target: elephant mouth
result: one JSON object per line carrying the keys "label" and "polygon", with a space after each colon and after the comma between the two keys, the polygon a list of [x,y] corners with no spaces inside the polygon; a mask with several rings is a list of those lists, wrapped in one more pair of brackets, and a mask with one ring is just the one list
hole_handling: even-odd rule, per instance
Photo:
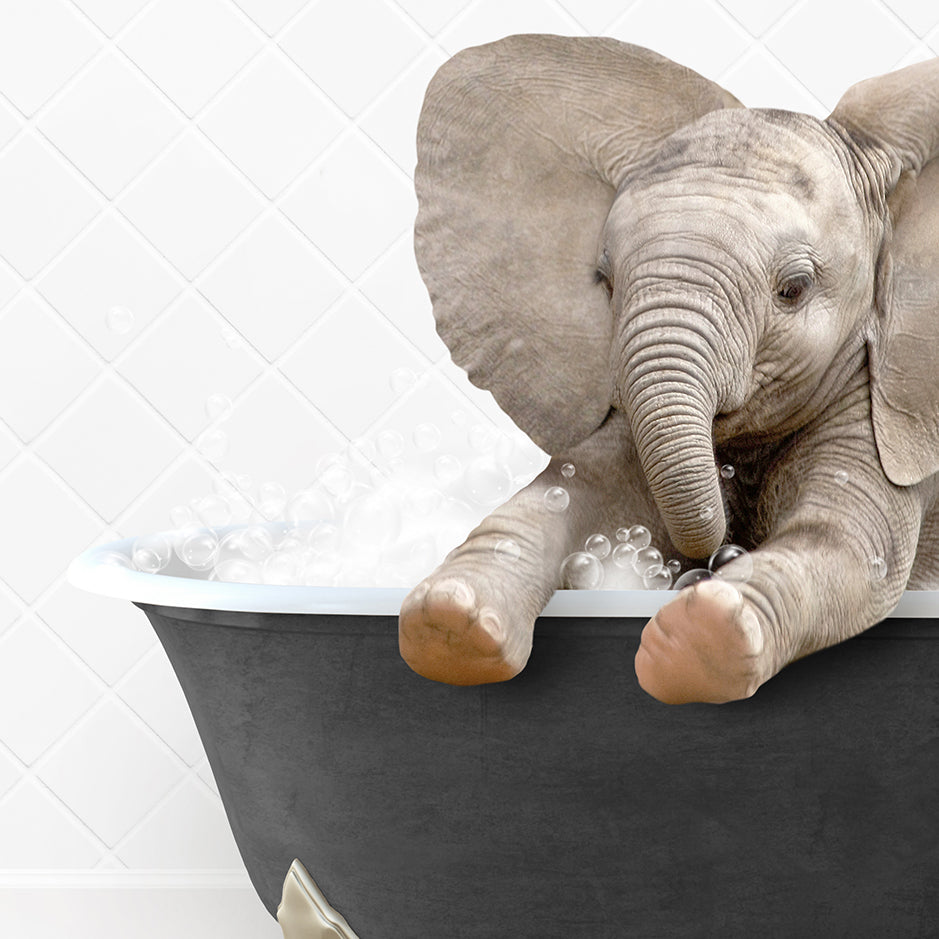
{"label": "elephant mouth", "polygon": [[754,422],[754,417],[739,410],[715,416],[712,433],[715,446],[726,446],[732,444],[739,448],[777,443],[791,434],[796,428],[760,426],[759,422]]}
{"label": "elephant mouth", "polygon": [[729,411],[718,412],[713,419],[712,432],[715,445],[724,445],[732,443],[738,446],[755,446],[779,443],[807,425],[818,414],[808,403],[795,411],[780,414],[778,403],[774,404],[771,400],[764,400],[758,395],[746,402],[742,407]]}

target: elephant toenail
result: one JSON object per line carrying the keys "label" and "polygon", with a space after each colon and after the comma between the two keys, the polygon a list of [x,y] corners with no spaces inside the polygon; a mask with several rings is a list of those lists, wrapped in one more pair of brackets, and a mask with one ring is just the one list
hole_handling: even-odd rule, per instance
{"label": "elephant toenail", "polygon": [[505,637],[505,633],[501,622],[498,617],[491,613],[481,615],[478,621],[480,627],[492,637],[496,641],[501,643]]}
{"label": "elephant toenail", "polygon": [[465,608],[471,607],[475,601],[475,596],[473,592],[466,584],[461,581],[455,580],[448,580],[438,584],[434,590],[435,593],[443,595],[451,602]]}

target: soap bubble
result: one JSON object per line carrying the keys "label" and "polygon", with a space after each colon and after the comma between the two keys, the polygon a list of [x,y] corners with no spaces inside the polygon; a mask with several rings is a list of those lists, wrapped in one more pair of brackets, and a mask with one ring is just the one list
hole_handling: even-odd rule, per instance
{"label": "soap bubble", "polygon": [[434,539],[428,535],[415,540],[407,547],[407,557],[409,569],[409,582],[418,580],[431,571],[435,565],[437,550]]}
{"label": "soap bubble", "polygon": [[285,511],[287,500],[287,494],[284,486],[275,481],[265,481],[260,485],[258,495],[258,509],[262,516],[271,521],[277,519]]}
{"label": "soap bubble", "polygon": [[626,539],[620,538],[620,532],[623,529],[618,530],[617,537],[626,544],[630,546],[637,551],[647,547],[651,544],[651,533],[645,526],[637,524],[630,527],[626,530]]}
{"label": "soap bubble", "polygon": [[295,575],[297,582],[312,586],[328,586],[334,583],[342,568],[342,560],[339,554],[323,554],[304,556],[297,566],[297,571]]}
{"label": "soap bubble", "polygon": [[194,505],[195,514],[205,527],[219,527],[229,524],[232,519],[232,507],[226,499],[219,495],[212,494],[201,497]]}
{"label": "soap bubble", "polygon": [[516,457],[517,449],[515,436],[504,432],[499,432],[496,436],[496,442],[493,451],[495,458],[508,465],[512,464]]}
{"label": "soap bubble", "polygon": [[272,535],[266,527],[258,525],[254,525],[243,529],[239,533],[238,546],[243,555],[249,560],[256,562],[261,561],[273,552],[274,548]]}
{"label": "soap bubble", "polygon": [[651,546],[647,546],[637,551],[633,560],[633,567],[636,573],[643,576],[653,568],[663,566],[663,556],[659,550]]}
{"label": "soap bubble", "polygon": [[401,529],[401,518],[398,504],[379,492],[370,492],[358,497],[349,507],[344,518],[344,534],[351,542],[364,548],[376,551],[397,538]]}
{"label": "soap bubble", "polygon": [[887,565],[885,559],[879,556],[872,556],[869,560],[870,579],[875,582],[884,579],[887,573]]}
{"label": "soap bubble", "polygon": [[286,585],[295,585],[301,582],[301,571],[302,561],[296,552],[282,552],[278,551],[265,558],[262,565],[262,579],[265,584]]}
{"label": "soap bubble", "polygon": [[562,465],[560,471],[562,476],[567,479],[571,478],[575,475],[576,469],[573,463],[567,462]]}
{"label": "soap bubble", "polygon": [[198,438],[196,446],[199,453],[206,459],[214,463],[224,456],[228,448],[228,436],[223,430],[216,428],[205,430]]}
{"label": "soap bubble", "polygon": [[681,562],[676,559],[671,559],[666,562],[666,567],[673,575],[677,575],[681,569]]}
{"label": "soap bubble", "polygon": [[239,493],[228,499],[232,514],[232,522],[242,524],[251,520],[254,512],[254,507],[250,501],[243,495]]}
{"label": "soap bubble", "polygon": [[140,536],[133,542],[131,554],[133,565],[136,569],[148,573],[156,573],[166,567],[170,560],[172,553],[172,546],[168,537],[162,533]]}
{"label": "soap bubble", "polygon": [[216,473],[213,479],[213,489],[215,493],[227,499],[232,495],[241,492],[236,480],[236,474],[230,471],[221,471]]}
{"label": "soap bubble", "polygon": [[586,552],[575,552],[566,557],[560,566],[560,577],[562,589],[598,589],[603,582],[603,569],[601,563],[595,556]]}
{"label": "soap bubble", "polygon": [[464,427],[468,424],[469,418],[466,412],[461,409],[457,409],[452,412],[450,416],[451,422],[457,426]]}
{"label": "soap bubble", "polygon": [[[726,544],[718,548],[711,556],[708,563],[708,568],[715,577],[736,582],[747,582],[753,574],[753,561],[748,552],[740,546],[733,544]],[[733,570],[725,569],[725,565],[732,561],[736,562]]]}
{"label": "soap bubble", "polygon": [[177,547],[177,555],[185,564],[194,570],[205,571],[211,568],[215,562],[219,544],[217,534],[209,528],[196,528],[184,533]]}
{"label": "soap bubble", "polygon": [[411,586],[429,573],[434,566],[437,552],[434,540],[431,536],[426,535],[410,541],[399,542],[388,546],[379,559],[374,574],[377,581],[383,586]]}
{"label": "soap bubble", "polygon": [[[375,579],[371,569],[367,566],[346,561],[335,576],[334,582],[336,586],[345,587],[370,587],[375,585]],[[315,586],[321,583],[317,580]],[[308,572],[313,573],[312,567]]]}
{"label": "soap bubble", "polygon": [[416,374],[410,369],[405,367],[401,367],[393,370],[390,376],[390,385],[394,393],[399,395],[404,393],[415,385],[418,379]]}
{"label": "soap bubble", "polygon": [[316,554],[338,554],[341,543],[341,532],[338,526],[330,522],[321,521],[311,527],[306,537],[306,543]]}
{"label": "soap bubble", "polygon": [[190,506],[178,505],[169,510],[172,524],[175,529],[182,529],[190,527],[195,523],[195,514]]}
{"label": "soap bubble", "polygon": [[477,453],[485,453],[494,449],[497,441],[497,434],[494,428],[490,426],[482,424],[477,424],[472,427],[468,433],[467,438],[470,446],[473,451]]}
{"label": "soap bubble", "polygon": [[97,563],[109,567],[128,569],[133,569],[134,565],[131,559],[123,553],[115,550],[111,550],[97,555]]}
{"label": "soap bubble", "polygon": [[675,582],[674,589],[679,590],[703,580],[710,579],[711,575],[710,571],[698,568],[690,570],[681,575]]}
{"label": "soap bubble", "polygon": [[357,453],[370,463],[377,464],[378,460],[377,455],[377,449],[374,441],[366,437],[357,437],[351,441],[351,445],[352,451]]}
{"label": "soap bubble", "polygon": [[521,549],[519,545],[511,539],[500,539],[494,547],[494,553],[496,560],[505,565],[510,566],[516,563],[521,558]]}
{"label": "soap bubble", "polygon": [[536,445],[523,434],[516,432],[512,434],[501,434],[495,450],[496,457],[510,467],[516,485],[520,487],[529,483],[542,469],[545,461],[544,455]]}
{"label": "soap bubble", "polygon": [[244,560],[244,555],[241,546],[241,542],[243,534],[243,529],[233,529],[220,537],[219,539],[217,552],[213,562],[216,568],[227,561],[232,560]]}
{"label": "soap bubble", "polygon": [[473,501],[482,506],[493,506],[505,501],[512,489],[512,477],[507,467],[497,462],[492,456],[484,455],[473,460],[467,468],[465,480],[469,495]]}
{"label": "soap bubble", "polygon": [[439,482],[444,485],[454,482],[462,476],[463,472],[462,464],[458,458],[450,454],[445,454],[436,458],[434,465],[434,473]]}
{"label": "soap bubble", "polygon": [[565,511],[569,507],[570,498],[569,493],[562,487],[555,486],[547,489],[544,494],[543,501],[546,508],[551,512],[558,513]]}
{"label": "soap bubble", "polygon": [[442,497],[439,490],[427,487],[416,487],[407,492],[404,498],[406,510],[416,517],[427,517],[433,514],[439,507]]}
{"label": "soap bubble", "polygon": [[613,563],[619,568],[625,570],[633,570],[633,563],[637,553],[637,549],[625,542],[621,542],[613,549],[612,556]]}
{"label": "soap bubble", "polygon": [[261,570],[258,565],[241,558],[229,558],[216,564],[209,578],[211,580],[232,583],[262,583]]}
{"label": "soap bubble", "polygon": [[720,467],[720,474],[722,478],[727,479],[732,479],[735,475],[735,469],[731,464],[726,464]]}
{"label": "soap bubble", "polygon": [[106,318],[107,328],[112,332],[119,335],[127,334],[133,328],[134,322],[134,315],[132,311],[125,307],[121,306],[113,306],[107,311]]}
{"label": "soap bubble", "polygon": [[219,474],[216,480],[215,487],[216,491],[220,494],[226,494],[233,489],[241,493],[245,493],[249,492],[253,485],[253,480],[251,476],[247,474],[238,474],[230,471],[226,471]]}
{"label": "soap bubble", "polygon": [[307,488],[298,491],[290,497],[285,506],[285,519],[294,526],[332,519],[334,515],[334,508],[330,499],[321,489]]}
{"label": "soap bubble", "polygon": [[207,397],[205,404],[205,411],[207,416],[212,420],[225,420],[230,417],[233,409],[233,403],[229,397],[221,393],[213,393]]}
{"label": "soap bubble", "polygon": [[643,575],[643,584],[646,589],[653,590],[667,590],[671,586],[672,580],[672,572],[666,567],[660,564],[649,568]]}
{"label": "soap bubble", "polygon": [[698,513],[698,516],[701,521],[709,521],[715,517],[715,510],[713,506],[702,506]]}
{"label": "soap bubble", "polygon": [[408,572],[406,565],[396,558],[382,558],[375,569],[375,578],[382,586],[393,587],[401,587],[410,586],[416,578]]}
{"label": "soap bubble", "polygon": [[[214,479],[213,487],[216,493],[193,502],[203,524],[210,526],[221,526],[230,522],[241,523],[247,522],[252,517],[253,507],[236,484],[234,474],[224,473]],[[203,512],[198,508],[206,499],[217,500],[222,504],[206,503]]]}
{"label": "soap bubble", "polygon": [[327,491],[332,496],[339,497],[347,493],[354,483],[354,476],[347,459],[336,453],[329,453],[320,458],[316,465],[315,472],[316,479]]}
{"label": "soap bubble", "polygon": [[385,466],[387,471],[390,476],[401,473],[405,468],[406,464],[402,457],[393,457],[385,460]]}
{"label": "soap bubble", "polygon": [[277,544],[277,552],[289,553],[302,551],[308,547],[308,530],[303,528],[291,527],[283,534]]}
{"label": "soap bubble", "polygon": [[435,424],[431,423],[422,423],[416,426],[412,435],[416,448],[423,453],[428,453],[436,449],[440,444],[442,437],[441,432]]}
{"label": "soap bubble", "polygon": [[376,447],[380,456],[387,461],[400,457],[404,450],[404,439],[399,431],[392,429],[387,429],[380,432],[376,438]]}
{"label": "soap bubble", "polygon": [[601,561],[611,554],[611,544],[608,538],[600,532],[589,536],[585,542],[584,550]]}
{"label": "soap bubble", "polygon": [[849,474],[844,470],[839,470],[834,473],[834,478],[837,483],[841,485],[846,484],[849,478]]}

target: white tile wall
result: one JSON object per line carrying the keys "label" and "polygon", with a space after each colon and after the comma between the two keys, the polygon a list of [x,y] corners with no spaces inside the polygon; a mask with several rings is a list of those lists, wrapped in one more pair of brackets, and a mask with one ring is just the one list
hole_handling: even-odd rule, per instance
{"label": "white tile wall", "polygon": [[[93,542],[168,526],[170,508],[210,492],[218,471],[231,470],[299,488],[318,458],[358,439],[435,420],[444,431],[442,450],[464,454],[468,428],[508,424],[488,394],[470,387],[437,338],[412,253],[414,131],[425,85],[441,61],[462,47],[515,32],[597,33],[646,44],[721,82],[749,105],[787,107],[823,116],[852,81],[939,53],[939,7],[931,0],[339,0],[32,0],[0,5],[0,506],[4,535],[0,542],[0,934],[31,936],[276,936],[277,930],[249,892],[200,742],[166,658],[142,616],[128,604],[76,592],[62,579],[69,559]],[[202,453],[206,397],[219,392],[234,401],[222,447]],[[388,376],[399,366],[414,372],[412,388],[393,390]]]}

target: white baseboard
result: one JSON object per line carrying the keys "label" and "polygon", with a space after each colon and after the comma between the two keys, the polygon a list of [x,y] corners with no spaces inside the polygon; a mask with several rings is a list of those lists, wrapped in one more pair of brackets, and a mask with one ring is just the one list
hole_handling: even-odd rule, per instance
{"label": "white baseboard", "polygon": [[244,873],[91,871],[87,872],[44,872],[0,872],[0,936],[21,939],[210,939],[283,939],[280,927],[263,906]]}

